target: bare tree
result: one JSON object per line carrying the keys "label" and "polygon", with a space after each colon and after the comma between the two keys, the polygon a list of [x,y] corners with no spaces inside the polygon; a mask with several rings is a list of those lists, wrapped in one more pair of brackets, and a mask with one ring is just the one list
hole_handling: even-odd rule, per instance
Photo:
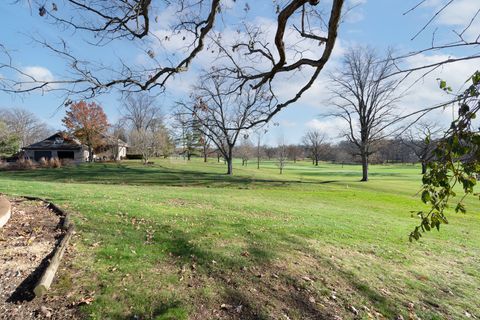
{"label": "bare tree", "polygon": [[20,144],[20,149],[47,137],[52,133],[46,124],[39,120],[37,116],[31,112],[27,110],[19,108],[8,109],[0,110],[0,118],[6,125],[9,132],[19,138]]}
{"label": "bare tree", "polygon": [[148,163],[150,158],[154,156],[156,151],[156,146],[155,141],[157,139],[152,131],[143,129],[137,130],[133,129],[130,135],[131,144],[135,146],[135,150],[141,154],[143,163],[146,164]]}
{"label": "bare tree", "polygon": [[131,93],[126,96],[121,109],[121,113],[125,122],[131,126],[135,131],[146,130],[155,125],[158,120],[162,118],[160,107],[157,106],[155,98],[143,92],[138,93]]}
{"label": "bare tree", "polygon": [[279,138],[279,140],[277,148],[277,152],[276,157],[277,155],[277,161],[276,163],[279,169],[279,173],[282,174],[287,162],[288,158],[288,152],[284,137],[283,136]]}
{"label": "bare tree", "polygon": [[109,130],[107,138],[108,144],[112,146],[112,156],[113,160],[121,160],[120,153],[121,149],[124,145],[124,143],[129,139],[127,138],[128,134],[125,127],[125,123],[124,119],[118,119],[115,123],[111,124]]}
{"label": "bare tree", "polygon": [[[394,57],[395,69],[390,75],[402,74],[405,78],[413,74],[417,75],[421,73],[416,82],[425,76],[440,68],[447,63],[452,63],[480,58],[480,53],[477,49],[480,44],[480,31],[478,21],[480,14],[480,2],[478,2],[476,8],[472,5],[472,9],[469,13],[462,5],[462,0],[450,0],[433,2],[422,0],[417,0],[415,4],[402,14],[405,15],[410,15],[417,11],[421,11],[424,4],[429,10],[428,14],[421,13],[423,18],[427,17],[424,23],[420,25],[416,33],[412,36],[411,40],[414,40],[421,35],[432,30],[430,45],[398,56]],[[435,22],[444,14],[446,15],[456,10],[461,10],[464,18],[463,23],[457,23],[454,27],[434,26]],[[403,62],[413,57],[433,52],[440,56],[444,55],[449,57],[440,59],[422,65],[412,66],[404,66]],[[453,51],[457,55],[452,55]]]}
{"label": "bare tree", "polygon": [[254,134],[256,142],[256,151],[257,165],[257,169],[260,169],[260,165],[262,153],[262,149],[263,150],[261,145],[263,137],[267,133],[267,129],[263,127],[260,127],[255,130]]}
{"label": "bare tree", "polygon": [[207,136],[203,135],[200,138],[199,142],[201,146],[202,150],[203,161],[206,162],[208,161],[208,156],[210,153],[211,152],[210,147],[211,142],[209,138]]}
{"label": "bare tree", "polygon": [[395,93],[399,81],[392,78],[386,78],[392,71],[394,67],[391,59],[379,58],[372,48],[364,47],[350,48],[343,59],[342,66],[334,73],[330,75],[332,85],[330,89],[332,96],[332,103],[336,109],[331,115],[344,119],[348,126],[345,137],[355,145],[362,161],[362,181],[368,181],[368,171],[369,157],[374,151],[375,143],[385,138],[391,134],[391,128],[399,118],[395,111],[395,105],[401,98]]}
{"label": "bare tree", "polygon": [[302,146],[292,144],[287,146],[287,150],[288,158],[294,162],[295,164],[297,161],[302,153]]}
{"label": "bare tree", "polygon": [[247,123],[252,122],[263,112],[264,108],[268,108],[271,100],[272,99],[268,92],[247,88],[233,94],[230,90],[232,84],[230,78],[221,72],[213,74],[207,72],[201,80],[199,85],[194,88],[194,96],[193,101],[185,102],[179,102],[178,106],[182,109],[184,114],[192,115],[191,124],[197,127],[199,131],[209,138],[222,154],[227,164],[227,174],[233,174],[233,149],[237,142]]}
{"label": "bare tree", "polygon": [[427,170],[427,164],[434,159],[434,154],[433,152],[437,144],[437,140],[439,139],[441,134],[443,130],[434,123],[424,122],[420,122],[414,126],[407,131],[403,140],[404,144],[412,151],[419,160],[421,164],[422,168],[421,174],[425,174]]}
{"label": "bare tree", "polygon": [[309,129],[303,138],[303,143],[308,150],[310,154],[312,161],[312,162],[315,166],[319,166],[318,165],[322,150],[322,144],[324,143],[325,139],[325,134],[317,130],[310,130]]}
{"label": "bare tree", "polygon": [[[142,64],[121,58],[98,62],[81,56],[68,46],[68,41],[63,40],[57,45],[44,40],[35,40],[65,60],[69,76],[51,80],[38,79],[16,65],[10,52],[2,46],[0,67],[12,75],[1,79],[0,89],[10,92],[30,92],[36,90],[65,90],[67,96],[80,94],[84,98],[108,92],[115,88],[123,92],[150,90],[163,91],[168,80],[179,73],[187,71],[201,51],[208,47],[206,54],[225,72],[229,72],[231,77],[236,79],[235,87],[240,90],[245,88],[262,92],[269,89],[274,96],[287,76],[302,72],[305,76],[291,96],[280,99],[270,99],[270,107],[243,124],[245,129],[268,121],[276,114],[289,105],[296,102],[313,84],[330,58],[335,44],[345,0],[334,0],[327,2],[316,0],[290,0],[270,3],[266,12],[263,4],[210,0],[155,1],[147,0],[100,1],[94,0],[65,0],[60,7],[51,1],[31,0],[31,5],[39,9],[39,14],[59,25],[59,32],[67,31],[70,36],[72,30],[82,35],[87,45],[102,46],[107,49],[120,41],[129,41],[145,52],[145,58],[150,62]],[[171,23],[159,32],[152,30],[153,21],[159,23],[158,14],[170,13]],[[272,26],[259,25],[252,22],[260,11],[275,18]],[[183,50],[172,52],[155,48],[163,48],[170,42],[184,42]],[[243,6],[246,15],[238,16],[237,6]],[[238,36],[232,37],[228,32],[237,30]]]}
{"label": "bare tree", "polygon": [[237,148],[237,152],[240,157],[241,157],[242,161],[242,166],[248,166],[248,160],[253,156],[255,152],[254,149],[255,149],[252,143],[249,139],[247,135],[242,140],[240,144]]}

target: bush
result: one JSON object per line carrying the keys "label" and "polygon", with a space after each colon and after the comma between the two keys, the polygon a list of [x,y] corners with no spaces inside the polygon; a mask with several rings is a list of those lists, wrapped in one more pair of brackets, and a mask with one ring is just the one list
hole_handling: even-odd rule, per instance
{"label": "bush", "polygon": [[20,170],[31,170],[36,168],[36,166],[34,162],[30,159],[20,158],[21,159],[17,160],[14,166],[11,166],[15,169]]}
{"label": "bush", "polygon": [[49,164],[47,160],[43,157],[38,161],[38,164],[42,167],[48,167]]}
{"label": "bush", "polygon": [[49,167],[54,168],[58,168],[62,167],[62,163],[60,159],[55,157],[56,158],[50,158],[49,163]]}

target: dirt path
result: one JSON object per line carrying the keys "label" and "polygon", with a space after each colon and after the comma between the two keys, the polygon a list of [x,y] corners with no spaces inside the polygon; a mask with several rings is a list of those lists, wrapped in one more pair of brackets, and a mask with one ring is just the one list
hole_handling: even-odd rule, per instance
{"label": "dirt path", "polygon": [[61,238],[62,233],[59,227],[60,217],[47,208],[46,204],[38,201],[29,201],[18,198],[9,198],[12,205],[12,216],[8,223],[0,230],[0,319],[39,319],[43,318],[54,319],[76,319],[76,308],[72,307],[67,297],[48,294],[41,298],[34,299],[33,289],[46,265],[57,242]]}

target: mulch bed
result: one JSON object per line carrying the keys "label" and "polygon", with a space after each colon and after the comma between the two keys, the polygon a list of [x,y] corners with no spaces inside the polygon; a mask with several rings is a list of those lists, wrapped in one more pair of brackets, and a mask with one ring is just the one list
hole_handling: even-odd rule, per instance
{"label": "mulch bed", "polygon": [[[78,319],[78,312],[67,296],[49,292],[41,298],[34,298],[33,289],[48,264],[56,245],[61,239],[63,235],[61,227],[61,217],[51,210],[46,203],[39,201],[30,201],[23,198],[8,198],[12,205],[12,214],[11,218],[4,227],[0,229],[0,319],[65,319]],[[59,275],[58,273],[51,288],[54,288]],[[71,254],[67,248],[66,259]]]}

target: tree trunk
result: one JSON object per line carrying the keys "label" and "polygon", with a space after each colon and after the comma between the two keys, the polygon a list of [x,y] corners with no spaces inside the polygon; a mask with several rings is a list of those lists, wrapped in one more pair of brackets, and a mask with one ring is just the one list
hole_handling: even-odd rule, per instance
{"label": "tree trunk", "polygon": [[207,153],[208,152],[204,151],[204,161],[206,164],[207,160]]}
{"label": "tree trunk", "polygon": [[422,161],[421,163],[422,167],[422,175],[424,175],[426,173],[427,169],[427,165],[426,161]]}
{"label": "tree trunk", "polygon": [[226,159],[227,165],[227,175],[232,175],[233,173],[232,159],[229,157],[230,158]]}
{"label": "tree trunk", "polygon": [[187,153],[187,160],[190,161],[191,159],[191,154],[189,153]]}
{"label": "tree trunk", "polygon": [[315,156],[315,166],[318,166],[318,160],[319,162],[318,157],[318,156]]}
{"label": "tree trunk", "polygon": [[361,181],[368,181],[368,155],[363,151],[361,155],[362,161],[362,177]]}
{"label": "tree trunk", "polygon": [[233,162],[232,152],[232,148],[230,146],[228,153],[228,155],[225,160],[226,160],[227,164],[227,175],[232,175],[233,173],[233,166],[232,162]]}
{"label": "tree trunk", "polygon": [[89,158],[88,156],[89,162],[93,162],[93,149],[90,143],[88,146]]}

